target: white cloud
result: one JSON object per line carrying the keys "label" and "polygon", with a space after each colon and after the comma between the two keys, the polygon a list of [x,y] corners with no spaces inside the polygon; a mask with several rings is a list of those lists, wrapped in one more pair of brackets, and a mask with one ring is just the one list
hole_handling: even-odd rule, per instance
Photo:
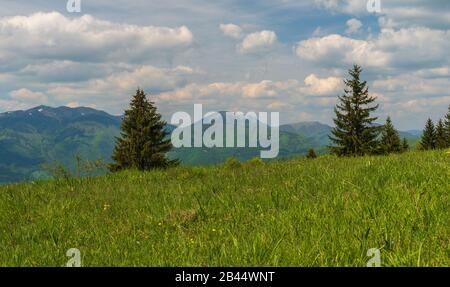
{"label": "white cloud", "polygon": [[29,78],[41,83],[66,82],[76,82],[85,81],[91,79],[105,77],[103,76],[123,71],[131,71],[136,68],[136,65],[132,64],[118,62],[94,63],[88,63],[76,62],[68,60],[52,60],[44,62],[38,61],[31,61],[24,67],[13,74],[17,81]]}
{"label": "white cloud", "polygon": [[17,110],[24,110],[33,107],[33,104],[20,102],[21,101],[10,100],[6,100],[0,99],[0,112],[14,111]]}
{"label": "white cloud", "polygon": [[445,63],[449,63],[450,55],[448,52],[450,49],[450,30],[438,30],[423,27],[403,28],[398,30],[390,29],[383,29],[376,40],[369,40],[375,44],[377,50],[390,54],[390,66],[403,66],[409,69],[412,67],[427,67],[441,65]]}
{"label": "white cloud", "polygon": [[121,24],[97,19],[89,15],[72,18],[67,17],[57,12],[43,13],[39,12],[28,16],[17,16],[0,18],[0,55],[6,55],[2,58],[18,54],[22,57],[26,57],[42,59],[59,59],[79,61],[98,61],[102,59],[118,59],[122,60],[129,59],[136,59],[144,56],[148,56],[150,52],[189,46],[193,40],[193,36],[190,30],[185,26],[175,28]]}
{"label": "white cloud", "polygon": [[173,91],[164,92],[158,95],[158,100],[162,102],[181,102],[206,101],[210,100],[214,101],[246,103],[245,101],[255,104],[259,101],[264,101],[269,100],[268,105],[276,103],[279,107],[281,103],[289,105],[295,102],[304,104],[313,102],[320,104],[329,104],[330,102],[319,96],[333,96],[333,102],[336,95],[342,87],[342,79],[335,77],[320,78],[314,74],[312,74],[305,78],[303,83],[293,79],[289,80],[281,81],[264,80],[259,82],[216,82],[208,84],[201,84],[193,83],[177,89]]}
{"label": "white cloud", "polygon": [[241,37],[242,33],[242,28],[239,26],[231,23],[229,24],[221,24],[220,27],[221,31],[225,34],[224,35],[228,36],[232,38],[238,39]]}
{"label": "white cloud", "polygon": [[267,105],[267,108],[271,110],[285,109],[289,107],[289,103],[285,102],[278,101],[274,101]]}
{"label": "white cloud", "polygon": [[[192,103],[202,103],[206,109],[234,111],[258,111],[288,109],[301,109],[311,102],[319,102],[315,99],[310,99],[305,95],[301,94],[300,88],[304,85],[296,80],[276,81],[265,80],[258,82],[215,82],[207,84],[201,84],[193,83],[169,92],[164,92],[157,96],[156,101],[159,106],[165,106],[166,115],[181,109],[189,111],[192,107]],[[290,115],[283,113],[283,121],[289,120]]]}
{"label": "white cloud", "polygon": [[362,22],[354,18],[351,19],[346,22],[346,24],[347,28],[345,32],[350,35],[351,34],[357,33],[363,25]]}
{"label": "white cloud", "polygon": [[398,98],[403,101],[405,98],[412,98],[420,96],[426,97],[427,96],[450,96],[450,92],[448,88],[450,85],[450,77],[442,77],[428,78],[420,77],[428,70],[409,73],[395,76],[391,76],[381,79],[374,80],[372,84],[373,88],[385,94],[392,93],[389,95],[391,99]]}
{"label": "white cloud", "polygon": [[299,84],[297,80],[277,81],[264,80],[258,83],[248,83],[242,87],[242,95],[247,98],[267,98],[280,96],[283,92],[290,91],[297,88]]}
{"label": "white cloud", "polygon": [[377,50],[374,42],[362,40],[358,40],[341,36],[341,35],[334,34],[319,38],[313,38],[299,42],[296,49],[296,53],[300,58],[319,63],[324,66],[333,67],[345,65],[347,66],[356,63],[368,66],[382,67],[386,65],[388,61],[388,54],[382,51]]}
{"label": "white cloud", "polygon": [[446,31],[436,30],[420,27],[415,28],[403,28],[399,30],[389,29],[383,29],[376,38],[370,38],[366,40],[359,40],[335,34],[319,38],[313,38],[302,41],[298,43],[296,50],[297,55],[301,58],[314,62],[327,67],[339,67],[345,65],[347,66],[356,63],[368,67],[387,68],[404,68],[409,70],[413,67],[421,67],[441,65],[449,62],[450,58],[448,51],[450,48],[450,30]]}
{"label": "white cloud", "polygon": [[80,105],[78,102],[74,101],[67,103],[65,106],[72,108],[76,108],[81,106]]}
{"label": "white cloud", "polygon": [[406,6],[403,2],[402,5],[395,1],[386,3],[383,8],[383,16],[379,18],[379,23],[381,27],[386,28],[419,26],[423,26],[431,28],[450,28],[450,5],[448,1],[437,3],[440,1],[423,1],[420,3],[414,3],[415,5],[407,4]]}
{"label": "white cloud", "polygon": [[304,82],[307,88],[308,88],[309,94],[320,95],[332,95],[337,93],[343,89],[343,83],[342,79],[336,77],[320,78],[315,75],[316,74],[312,74],[305,78]]}
{"label": "white cloud", "polygon": [[101,103],[102,106],[107,107],[114,111],[120,111],[129,100],[130,95],[139,87],[151,94],[158,94],[165,91],[175,89],[186,84],[189,78],[198,72],[189,67],[183,66],[178,66],[174,68],[161,68],[145,65],[136,68],[130,71],[124,71],[112,74],[106,77],[82,82],[68,83],[52,83],[48,85],[47,94],[52,96],[56,100],[63,103],[74,102],[84,106],[94,103]]}
{"label": "white cloud", "polygon": [[265,30],[258,32],[252,33],[246,36],[242,42],[242,43],[238,45],[238,50],[242,53],[252,53],[265,52],[269,51],[276,42],[277,41],[277,37],[276,33],[272,31]]}
{"label": "white cloud", "polygon": [[444,66],[440,67],[427,69],[421,69],[413,73],[415,75],[422,78],[430,78],[449,77],[450,79],[450,67],[448,66]]}
{"label": "white cloud", "polygon": [[32,104],[44,104],[48,102],[48,98],[44,93],[38,92],[34,92],[28,89],[24,88],[21,89],[12,91],[9,94],[12,99]]}
{"label": "white cloud", "polygon": [[[450,28],[450,2],[447,0],[435,0],[431,1],[415,0],[388,0],[390,1],[381,0],[381,13],[379,17],[380,26],[384,28],[418,27],[420,26],[432,28]],[[358,16],[368,14],[367,7],[368,0],[314,0],[315,4],[320,7],[336,13],[343,13]]]}
{"label": "white cloud", "polygon": [[450,85],[450,77],[440,77],[440,73],[445,73],[445,69],[426,69],[420,71],[391,76],[375,80],[370,84],[372,93],[378,95],[377,100],[381,105],[381,111],[385,114],[394,115],[401,124],[410,125],[413,121],[417,129],[421,128],[426,118],[430,117],[437,119],[445,113],[450,102],[450,93],[448,89]]}

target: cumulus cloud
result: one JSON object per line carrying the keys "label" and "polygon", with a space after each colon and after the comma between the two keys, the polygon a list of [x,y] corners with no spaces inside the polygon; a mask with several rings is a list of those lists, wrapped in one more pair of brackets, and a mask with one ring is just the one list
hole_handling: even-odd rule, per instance
{"label": "cumulus cloud", "polygon": [[130,71],[136,68],[136,65],[118,62],[116,63],[112,62],[100,63],[88,63],[76,62],[68,60],[50,60],[45,62],[37,61],[31,61],[26,66],[14,73],[14,76],[22,79],[26,78],[30,78],[40,82],[52,83],[53,82],[77,82],[84,81],[95,78],[100,78],[106,75],[116,73],[122,71]]}
{"label": "cumulus cloud", "polygon": [[264,80],[259,82],[216,82],[208,84],[190,84],[177,90],[164,93],[162,93],[157,97],[162,101],[185,100],[190,101],[196,99],[205,99],[209,98],[214,99],[223,99],[237,98],[254,100],[261,99],[267,99],[274,98],[293,93],[299,89],[300,85],[298,81],[294,80],[278,81]]}
{"label": "cumulus cloud", "polygon": [[331,95],[339,92],[343,87],[343,83],[342,79],[336,77],[320,78],[314,74],[312,74],[305,78],[304,82],[309,91],[310,94],[321,95]]}
{"label": "cumulus cloud", "polygon": [[81,106],[80,105],[78,102],[74,101],[67,103],[65,106],[72,108],[76,108]]}
{"label": "cumulus cloud", "polygon": [[266,52],[270,50],[277,41],[277,34],[273,31],[263,30],[263,31],[252,33],[246,36],[242,42],[242,43],[238,45],[238,50],[242,53],[251,53]]}
{"label": "cumulus cloud", "polygon": [[[400,110],[411,112],[411,111],[418,112],[425,112],[434,117],[438,116],[443,115],[447,108],[450,101],[450,96],[444,96],[442,97],[432,98],[428,99],[422,98],[409,100],[401,102],[398,102],[392,105],[393,106],[402,109]],[[441,111],[437,112],[438,107]]]}
{"label": "cumulus cloud", "polygon": [[52,96],[56,100],[63,103],[72,102],[76,102],[82,105],[87,105],[94,102],[96,103],[100,102],[104,106],[111,108],[115,111],[119,108],[124,106],[129,100],[130,96],[138,86],[151,94],[158,94],[162,92],[172,90],[185,85],[188,81],[190,77],[198,73],[198,72],[187,66],[178,66],[174,68],[160,68],[148,65],[144,65],[128,71],[117,72],[103,78],[93,79],[88,81],[69,83],[52,83],[48,85],[47,94]]}
{"label": "cumulus cloud", "polygon": [[[301,102],[302,109],[310,101],[304,95],[300,94],[299,88],[302,84],[295,80],[277,81],[265,80],[258,82],[248,82],[244,81],[234,82],[216,82],[204,84],[198,83],[193,83],[172,91],[162,93],[156,97],[156,102],[161,106],[166,106],[167,103],[175,103],[182,109],[191,109],[193,103],[202,103],[206,109],[234,111],[256,111],[288,109],[294,108],[296,102]],[[288,120],[288,115],[284,114],[283,120]]]}
{"label": "cumulus cloud", "polygon": [[[446,29],[450,28],[450,2],[446,0],[435,0],[431,1],[415,0],[406,1],[404,0],[393,0],[385,1],[381,0],[381,14],[379,14],[379,23],[384,28],[399,28],[403,27],[420,26],[424,27]],[[367,0],[314,0],[316,6],[326,9],[335,13],[343,13],[358,16],[368,14],[367,7]]]}
{"label": "cumulus cloud", "polygon": [[122,24],[101,20],[89,15],[75,18],[69,18],[57,12],[43,13],[39,12],[28,16],[21,16],[5,17],[0,19],[0,55],[4,55],[3,58],[18,54],[24,57],[44,59],[60,59],[78,61],[98,61],[104,59],[121,59],[136,59],[148,54],[153,51],[160,51],[166,49],[172,49],[189,46],[193,40],[192,32],[185,26],[177,27],[176,28]]}
{"label": "cumulus cloud", "polygon": [[22,88],[9,92],[9,98],[5,99],[0,99],[0,112],[20,110],[23,110],[31,108],[37,105],[46,104],[48,103],[48,97],[45,93],[33,91],[26,88]]}
{"label": "cumulus cloud", "polygon": [[363,25],[362,22],[357,19],[353,18],[349,20],[346,23],[347,28],[345,32],[350,35],[351,34],[357,33]]}
{"label": "cumulus cloud", "polygon": [[21,89],[12,91],[9,94],[12,99],[32,104],[44,104],[48,102],[48,98],[44,93],[38,92],[34,92],[28,89],[24,88]]}
{"label": "cumulus cloud", "polygon": [[445,63],[449,63],[450,55],[448,52],[450,48],[450,30],[438,30],[422,27],[417,27],[413,28],[403,28],[398,30],[390,29],[383,29],[376,40],[369,40],[375,44],[377,50],[386,53],[390,54],[390,62],[391,66],[401,66],[409,68],[407,69],[420,67],[420,68],[436,66]]}
{"label": "cumulus cloud", "polygon": [[415,75],[422,78],[435,78],[446,77],[450,78],[450,67],[448,66],[444,66],[440,67],[425,69],[421,69],[413,73]]}
{"label": "cumulus cloud", "polygon": [[22,110],[27,109],[33,107],[33,104],[29,103],[26,103],[14,100],[6,100],[0,99],[0,112],[5,112],[9,111]]}
{"label": "cumulus cloud", "polygon": [[249,83],[243,86],[242,91],[243,96],[249,98],[267,98],[280,96],[284,92],[291,91],[297,89],[299,85],[298,81],[294,80],[280,81],[276,81],[264,80],[258,83]]}
{"label": "cumulus cloud", "polygon": [[[373,88],[385,94],[389,94],[391,99],[405,100],[405,98],[410,98],[420,96],[431,96],[438,97],[450,95],[448,88],[450,85],[450,78],[446,77],[431,77],[427,78],[421,77],[426,70],[421,71],[403,74],[395,76],[391,76],[381,79],[374,80],[372,84]],[[427,70],[432,71],[434,70]]]}
{"label": "cumulus cloud", "polygon": [[231,23],[229,24],[222,24],[221,23],[220,28],[224,35],[225,35],[232,38],[238,39],[241,37],[242,33],[242,28],[239,26]]}
{"label": "cumulus cloud", "polygon": [[387,68],[404,68],[432,66],[444,63],[449,63],[450,58],[447,51],[450,49],[450,31],[435,30],[418,26],[417,28],[403,28],[399,30],[389,29],[383,29],[376,38],[370,38],[366,40],[359,40],[335,34],[322,37],[309,39],[299,42],[296,48],[296,52],[299,57],[307,60],[315,62],[323,66],[330,67],[349,65],[356,63],[370,67]]}
{"label": "cumulus cloud", "polygon": [[268,109],[271,110],[285,109],[288,108],[289,104],[290,103],[278,101],[275,101],[270,103],[267,106]]}
{"label": "cumulus cloud", "polygon": [[125,90],[139,86],[147,87],[151,89],[162,90],[171,89],[185,82],[186,77],[195,73],[195,72],[192,68],[184,66],[178,66],[174,68],[162,68],[146,65],[137,68],[131,71],[126,71],[111,75],[105,78],[95,80],[90,82],[94,90],[101,89],[113,89]]}
{"label": "cumulus cloud", "polygon": [[445,68],[437,69],[426,69],[417,71],[383,78],[375,80],[371,83],[371,91],[377,95],[377,99],[381,106],[382,112],[396,117],[400,124],[407,125],[411,125],[411,121],[418,128],[422,127],[426,118],[430,117],[437,119],[445,113],[450,102],[450,93],[448,89],[450,85],[450,77],[441,77],[442,73],[446,73]]}
{"label": "cumulus cloud", "polygon": [[296,54],[301,58],[318,63],[323,66],[329,67],[346,66],[357,63],[367,66],[383,67],[388,63],[389,55],[383,51],[378,50],[375,44],[372,41],[358,40],[334,34],[319,38],[312,38],[299,42],[296,49]]}
{"label": "cumulus cloud", "polygon": [[342,79],[335,77],[329,77],[321,78],[314,73],[305,78],[303,83],[293,79],[282,81],[265,80],[257,82],[248,82],[244,81],[236,82],[217,82],[206,84],[199,84],[195,83],[186,85],[175,90],[161,93],[157,97],[162,102],[167,102],[180,101],[191,102],[197,100],[214,100],[229,101],[232,99],[239,101],[249,100],[253,103],[269,100],[271,104],[277,103],[276,105],[281,106],[280,103],[290,104],[292,101],[306,103],[306,97],[315,97],[307,100],[319,103],[325,103],[319,96],[332,95],[334,98],[336,94],[342,87]]}
{"label": "cumulus cloud", "polygon": [[445,0],[425,1],[412,1],[415,3],[408,2],[408,6],[396,0],[383,3],[383,15],[379,19],[380,26],[386,28],[420,26],[438,29],[446,29],[450,28],[450,2]]}

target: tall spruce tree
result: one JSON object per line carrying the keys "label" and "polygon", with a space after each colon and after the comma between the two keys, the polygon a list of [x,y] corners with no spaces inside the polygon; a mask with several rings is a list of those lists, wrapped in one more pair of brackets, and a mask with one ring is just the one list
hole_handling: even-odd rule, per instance
{"label": "tall spruce tree", "polygon": [[331,152],[340,156],[359,156],[376,152],[377,140],[380,128],[373,124],[377,118],[370,115],[377,109],[379,105],[371,105],[376,99],[368,94],[367,82],[360,79],[360,75],[362,71],[361,66],[355,65],[349,71],[350,79],[343,80],[346,86],[343,95],[338,97],[339,101],[335,108],[336,119],[334,119],[335,127],[332,131],[332,136],[329,137],[333,145],[329,147]]}
{"label": "tall spruce tree", "polygon": [[450,147],[450,105],[449,105],[447,114],[446,115],[444,118],[445,131],[446,135],[446,147]]}
{"label": "tall spruce tree", "polygon": [[391,118],[388,116],[382,130],[382,135],[380,143],[381,148],[381,152],[386,154],[391,153],[396,153],[401,152],[402,149],[399,135],[397,131],[394,127],[392,123]]}
{"label": "tall spruce tree", "polygon": [[443,121],[440,119],[436,125],[435,132],[436,136],[436,148],[439,149],[443,149],[447,147],[447,137]]}
{"label": "tall spruce tree", "polygon": [[402,145],[402,152],[404,152],[408,151],[410,147],[409,146],[408,142],[406,138],[403,138]]}
{"label": "tall spruce tree", "polygon": [[427,150],[434,149],[436,146],[436,135],[434,127],[433,121],[429,118],[426,123],[422,136],[420,143],[420,146],[422,150]]}
{"label": "tall spruce tree", "polygon": [[110,165],[110,171],[116,171],[126,169],[148,170],[156,168],[163,168],[177,163],[177,161],[169,160],[165,155],[172,147],[170,139],[166,136],[169,134],[165,131],[166,123],[162,119],[153,102],[147,100],[147,97],[142,89],[138,89],[132,99],[130,104],[130,108],[126,110],[121,127],[122,131],[121,136],[116,139],[116,145],[113,152],[112,158],[114,163]]}

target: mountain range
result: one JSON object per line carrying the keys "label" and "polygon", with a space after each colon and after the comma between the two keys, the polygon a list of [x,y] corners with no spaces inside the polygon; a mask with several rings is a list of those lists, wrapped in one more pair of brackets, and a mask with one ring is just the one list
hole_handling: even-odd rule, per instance
{"label": "mountain range", "polygon": [[[121,117],[111,115],[105,112],[85,107],[72,108],[66,107],[55,108],[44,106],[40,106],[28,110],[0,113],[0,183],[5,183],[45,178],[51,175],[42,166],[46,164],[59,163],[73,170],[75,166],[75,156],[77,155],[84,159],[109,161],[115,143],[115,139],[120,133]],[[313,148],[319,153],[324,153],[329,142],[328,136],[333,127],[317,122],[300,122],[300,123],[280,125],[280,147],[279,158],[285,158],[297,155],[304,155],[308,149]],[[220,163],[232,156],[242,160],[247,160],[259,155],[260,148],[175,148],[169,153],[169,157],[180,159],[182,164],[189,165],[203,165]],[[400,132],[400,136],[405,137],[410,140],[415,140],[421,135],[414,132]],[[174,126],[168,125],[166,129],[170,132],[174,130]]]}

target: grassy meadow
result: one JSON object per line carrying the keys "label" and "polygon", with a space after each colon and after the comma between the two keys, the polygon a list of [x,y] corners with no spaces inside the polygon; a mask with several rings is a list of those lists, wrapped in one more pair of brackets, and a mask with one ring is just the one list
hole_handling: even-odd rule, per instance
{"label": "grassy meadow", "polygon": [[68,259],[65,252],[70,248],[80,249],[82,266],[366,266],[368,248],[380,248],[382,266],[450,266],[450,154],[445,151],[426,152],[411,152],[399,155],[355,158],[341,158],[325,156],[312,160],[302,158],[266,163],[255,160],[241,164],[233,163],[209,167],[179,167],[168,170],[143,173],[130,171],[96,177],[26,183],[0,187],[0,266],[65,266]]}

